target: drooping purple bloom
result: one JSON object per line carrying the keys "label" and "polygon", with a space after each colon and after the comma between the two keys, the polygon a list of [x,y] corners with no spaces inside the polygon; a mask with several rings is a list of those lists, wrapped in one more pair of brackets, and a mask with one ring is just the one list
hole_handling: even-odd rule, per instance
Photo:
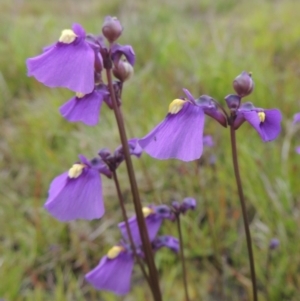
{"label": "drooping purple bloom", "polygon": [[40,55],[36,57],[27,59],[28,76],[34,76],[37,80],[50,87],[64,87],[76,92],[87,94],[91,93],[94,89],[94,71],[95,53],[93,48],[85,39],[86,35],[84,30],[81,25],[75,23],[72,27],[73,32],[69,31],[69,36],[61,41],[59,41],[54,45],[49,47]]}
{"label": "drooping purple bloom", "polygon": [[71,122],[78,122],[80,121],[90,126],[95,126],[98,122],[101,108],[104,98],[108,96],[107,87],[103,86],[99,89],[95,89],[92,93],[85,95],[82,97],[75,96],[62,106],[60,108],[60,112],[62,116]]}
{"label": "drooping purple bloom", "polygon": [[281,112],[277,109],[266,109],[256,108],[249,102],[242,105],[237,111],[237,116],[233,126],[237,129],[244,121],[249,122],[252,127],[258,132],[261,138],[265,142],[270,141],[276,139],[279,134],[281,130],[281,124],[282,116]]}
{"label": "drooping purple bloom", "polygon": [[[148,232],[150,242],[153,241],[157,234],[161,226],[163,219],[166,218],[172,219],[172,215],[171,211],[169,207],[165,205],[161,205],[157,206],[151,206],[143,208],[143,212],[145,217],[145,221]],[[131,231],[134,242],[137,245],[142,245],[142,243],[140,235],[139,228],[136,215],[128,220],[129,227]],[[129,241],[128,235],[125,222],[122,222],[118,225],[124,239]]]}
{"label": "drooping purple bloom", "polygon": [[131,253],[124,249],[114,258],[109,258],[109,256],[104,256],[96,267],[85,276],[86,280],[93,285],[96,289],[101,290],[105,290],[110,291],[118,295],[122,295],[126,294],[130,291],[131,281],[132,272],[134,264],[134,258]]}
{"label": "drooping purple bloom", "polygon": [[80,154],[80,162],[73,165],[73,167],[67,172],[60,175],[53,180],[50,186],[48,198],[44,206],[49,213],[57,219],[63,222],[78,219],[85,219],[90,220],[103,217],[104,211],[104,205],[102,197],[102,184],[99,172],[107,173],[107,167],[98,165],[94,168],[92,163]]}
{"label": "drooping purple bloom", "polygon": [[172,102],[169,107],[169,112],[165,119],[158,125],[146,136],[139,140],[139,143],[146,153],[157,159],[168,159],[173,158],[185,161],[190,161],[199,159],[203,151],[203,139],[204,117],[204,113],[215,119],[221,124],[226,127],[226,119],[224,115],[218,111],[217,107],[211,97],[204,95],[195,100],[189,91],[185,89],[183,89],[187,99],[185,100],[177,99]]}
{"label": "drooping purple bloom", "polygon": [[192,161],[201,157],[203,149],[203,141],[202,141],[204,125],[204,114],[203,109],[187,101],[183,105],[179,112],[175,113],[169,113],[163,121],[159,124],[146,136],[139,140],[139,143],[146,153],[157,159],[169,159],[173,158],[185,161]]}
{"label": "drooping purple bloom", "polygon": [[[123,237],[122,242],[118,245],[109,250],[106,256],[103,257],[97,267],[95,268],[85,276],[86,280],[92,284],[96,289],[103,290],[107,290],[119,295],[122,295],[128,293],[130,289],[130,284],[134,260],[134,255],[129,240],[125,223],[119,223],[119,228]],[[156,251],[162,247],[167,247],[177,253],[179,249],[179,242],[175,237],[169,236],[163,236],[155,238],[161,224],[163,218],[170,218],[171,212],[170,207],[163,205],[158,206],[151,206],[143,208],[146,224],[152,245],[153,251]],[[136,219],[135,217],[129,220],[129,226],[131,230],[133,239],[138,256],[144,259],[141,240]]]}

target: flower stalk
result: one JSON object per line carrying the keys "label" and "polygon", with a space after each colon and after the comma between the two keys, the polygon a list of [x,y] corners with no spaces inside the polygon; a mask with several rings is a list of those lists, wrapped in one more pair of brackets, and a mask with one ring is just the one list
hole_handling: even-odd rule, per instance
{"label": "flower stalk", "polygon": [[128,222],[128,218],[125,207],[123,195],[122,195],[118,178],[117,173],[116,171],[112,171],[112,176],[114,181],[118,196],[119,202],[121,209],[126,228],[126,229],[131,247],[135,258],[136,258],[137,262],[139,265],[143,274],[143,275],[147,281],[151,290],[152,285],[146,271],[144,266],[140,258],[137,253],[130,228]]}
{"label": "flower stalk", "polygon": [[257,294],[257,290],[254,259],[252,248],[251,236],[248,221],[244,196],[242,186],[238,163],[237,150],[235,130],[232,125],[231,123],[230,125],[230,131],[231,141],[232,155],[234,170],[237,185],[239,198],[240,200],[242,210],[244,225],[246,236],[247,245],[249,260],[251,275],[253,294],[253,301],[257,301],[258,299]]}
{"label": "flower stalk", "polygon": [[186,301],[190,301],[189,295],[188,292],[187,275],[186,270],[184,253],[183,244],[183,237],[181,227],[180,214],[176,214],[176,218],[177,228],[179,236],[180,250],[180,256],[182,267],[182,271],[184,288]]}
{"label": "flower stalk", "polygon": [[139,193],[136,180],[133,166],[130,154],[128,145],[128,141],[125,129],[122,113],[118,105],[114,91],[111,70],[111,66],[106,66],[106,75],[114,113],[116,119],[120,137],[123,148],[126,165],[132,193],[135,210],[141,238],[146,261],[149,269],[149,276],[151,280],[152,286],[152,290],[153,296],[156,301],[162,301],[161,293],[158,281],[158,277],[151,246],[143,214],[142,209]]}

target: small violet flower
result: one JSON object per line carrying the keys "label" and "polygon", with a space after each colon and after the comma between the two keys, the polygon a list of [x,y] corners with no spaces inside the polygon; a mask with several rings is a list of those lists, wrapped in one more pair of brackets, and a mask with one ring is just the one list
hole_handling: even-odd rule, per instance
{"label": "small violet flower", "polygon": [[[257,131],[261,138],[265,142],[270,141],[276,139],[279,134],[281,130],[281,124],[282,116],[281,112],[277,109],[267,109],[257,108],[250,102],[246,102],[241,105],[237,111],[236,119],[233,124],[234,128],[238,129],[243,122],[246,121]],[[225,97],[228,99],[231,95]]]}
{"label": "small violet flower", "polygon": [[91,161],[87,160],[83,155],[79,155],[80,162],[73,165],[70,170],[60,175],[53,180],[50,186],[48,198],[44,206],[51,215],[62,222],[70,221],[76,219],[85,219],[90,220],[102,217],[105,211],[102,195],[102,185],[100,173],[110,176],[110,172],[105,164],[99,159],[95,159]]}
{"label": "small violet flower", "polygon": [[146,136],[139,140],[139,143],[146,153],[155,158],[160,159],[166,159],[175,158],[184,161],[190,161],[198,159],[202,155],[203,145],[204,113],[212,117],[224,126],[227,124],[225,116],[218,111],[215,102],[208,96],[202,96],[195,100],[188,90],[184,89],[187,99],[175,99],[169,106],[169,112],[164,120],[158,125]]}
{"label": "small violet flower", "polygon": [[63,30],[58,42],[55,44],[46,48],[42,54],[36,57],[27,59],[28,76],[34,76],[37,80],[50,87],[64,87],[78,93],[87,94],[91,93],[94,89],[94,74],[95,52],[91,44],[85,40],[86,36],[85,31],[80,24],[74,24],[71,29]]}
{"label": "small violet flower", "polygon": [[[145,219],[146,226],[147,228],[150,241],[152,241],[156,236],[161,226],[163,219],[167,218],[168,219],[172,219],[173,215],[171,210],[168,206],[164,205],[157,206],[150,206],[142,208]],[[134,242],[137,245],[142,245],[139,229],[136,216],[134,216],[128,220],[129,227],[131,231]],[[122,222],[118,225],[123,237],[127,240],[129,240],[125,222]]]}
{"label": "small violet flower", "polygon": [[86,280],[91,284],[98,290],[105,290],[110,291],[118,295],[122,295],[126,294],[130,291],[130,287],[131,279],[134,263],[134,257],[129,249],[121,245],[117,245],[112,248],[108,251],[107,255],[102,258],[97,266],[85,276]]}
{"label": "small violet flower", "polygon": [[106,86],[102,85],[96,87],[92,93],[85,95],[80,93],[76,93],[76,96],[72,98],[66,103],[60,107],[60,112],[62,116],[66,119],[71,122],[76,122],[80,121],[89,126],[94,126],[98,124],[101,107],[103,102],[105,98],[109,96],[109,93]]}
{"label": "small violet flower", "polygon": [[[130,290],[130,285],[134,262],[134,256],[129,243],[122,241],[121,243],[113,247],[108,251],[107,255],[102,258],[97,266],[85,276],[86,280],[99,290],[105,290],[110,291],[118,295],[122,295],[127,294]],[[171,236],[163,236],[155,238],[157,232],[161,224],[161,217],[156,216],[155,210],[161,213],[163,217],[167,217],[168,215],[166,208],[157,206],[157,207],[152,206],[143,208],[144,215],[147,215],[146,220],[146,224],[150,235],[150,239],[154,252],[165,246],[175,252],[179,252],[179,240]],[[130,226],[132,233],[133,240],[139,257],[143,258],[143,253],[141,249],[141,243],[140,236],[134,225],[134,222],[130,222]],[[123,236],[124,240],[128,242],[128,237],[125,225],[125,223],[120,223],[119,227]],[[147,218],[152,215],[152,218]]]}

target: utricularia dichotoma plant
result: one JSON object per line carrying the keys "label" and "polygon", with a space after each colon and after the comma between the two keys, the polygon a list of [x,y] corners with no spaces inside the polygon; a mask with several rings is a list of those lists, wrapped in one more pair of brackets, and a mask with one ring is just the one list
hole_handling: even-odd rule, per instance
{"label": "utricularia dichotoma plant", "polygon": [[[190,209],[195,209],[196,201],[192,198],[186,198],[181,202],[175,201],[169,205],[154,205],[142,206],[131,158],[132,154],[139,158],[144,151],[156,159],[176,159],[184,161],[192,161],[201,157],[206,140],[203,135],[206,114],[217,121],[219,125],[230,128],[233,162],[239,196],[241,203],[247,240],[254,300],[258,300],[251,240],[238,164],[235,131],[246,121],[256,130],[264,142],[270,141],[276,138],[280,132],[281,112],[277,109],[265,109],[257,107],[251,102],[242,102],[243,97],[247,96],[252,92],[254,85],[251,74],[243,71],[233,82],[233,87],[236,93],[226,96],[227,110],[210,96],[205,95],[195,98],[187,89],[183,89],[184,96],[171,101],[166,118],[142,139],[127,139],[121,108],[121,100],[124,83],[133,73],[135,54],[131,45],[121,45],[116,42],[124,30],[117,18],[107,16],[102,27],[102,35],[87,34],[81,25],[75,23],[71,29],[63,30],[57,42],[44,48],[41,55],[27,60],[28,74],[49,87],[63,87],[74,91],[75,96],[60,107],[60,114],[69,122],[82,122],[90,127],[98,124],[101,106],[104,102],[114,113],[120,136],[121,145],[112,152],[106,148],[102,148],[96,157],[90,160],[79,154],[79,160],[71,165],[70,169],[55,178],[51,183],[45,208],[55,218],[63,222],[79,219],[99,219],[104,215],[105,209],[102,191],[101,177],[105,176],[113,179],[124,221],[118,225],[123,239],[111,248],[96,267],[86,275],[86,280],[99,290],[107,290],[121,295],[129,292],[131,275],[135,262],[139,265],[150,287],[154,300],[162,300],[154,258],[155,252],[162,247],[166,247],[179,254],[182,262],[183,276],[186,300],[189,299],[183,249],[183,241],[180,222],[180,216]],[[122,191],[117,174],[117,168],[125,160],[131,188],[133,202],[136,215],[129,220],[124,202]],[[179,239],[167,235],[159,237],[158,232],[164,219],[177,222]]]}

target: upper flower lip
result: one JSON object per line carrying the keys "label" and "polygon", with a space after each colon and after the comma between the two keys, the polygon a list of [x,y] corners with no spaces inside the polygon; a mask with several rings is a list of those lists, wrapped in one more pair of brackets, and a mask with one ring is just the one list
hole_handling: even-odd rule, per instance
{"label": "upper flower lip", "polygon": [[94,72],[95,52],[89,42],[85,41],[85,32],[82,26],[78,24],[73,24],[73,30],[77,36],[77,37],[71,44],[66,44],[59,42],[46,48],[43,53],[35,57],[27,59],[28,76],[34,76],[39,81],[49,87],[65,87],[75,92],[79,92],[85,94],[91,93],[94,89]]}

